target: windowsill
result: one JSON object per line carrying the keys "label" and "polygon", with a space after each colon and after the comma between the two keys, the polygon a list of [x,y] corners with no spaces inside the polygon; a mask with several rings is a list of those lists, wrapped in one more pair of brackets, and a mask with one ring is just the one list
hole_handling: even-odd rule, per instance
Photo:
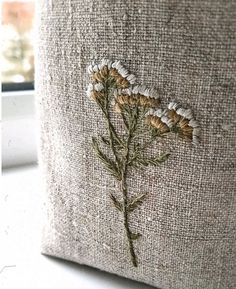
{"label": "windowsill", "polygon": [[149,289],[154,288],[152,287],[110,274],[85,266],[41,255],[40,252],[41,225],[42,203],[42,190],[40,185],[39,174],[37,166],[28,166],[4,170],[2,178],[2,191],[0,203],[4,205],[0,212],[2,225],[0,225],[3,235],[1,238],[0,255],[0,288],[5,289],[11,289],[15,288],[22,289],[63,289],[67,288],[86,289]]}
{"label": "windowsill", "polygon": [[17,166],[23,164],[36,163],[37,159],[37,149],[36,140],[38,131],[38,127],[36,123],[35,116],[34,91],[13,91],[2,93],[2,165],[4,168]]}

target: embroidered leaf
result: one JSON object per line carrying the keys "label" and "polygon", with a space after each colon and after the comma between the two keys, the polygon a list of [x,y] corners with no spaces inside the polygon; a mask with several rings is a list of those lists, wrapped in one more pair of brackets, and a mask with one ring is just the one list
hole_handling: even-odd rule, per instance
{"label": "embroidered leaf", "polygon": [[121,213],[123,210],[123,205],[117,200],[113,194],[110,194],[110,197],[113,203],[114,207],[120,211]]}
{"label": "embroidered leaf", "polygon": [[[114,138],[113,140],[113,144],[115,148],[119,150],[123,149],[124,145],[120,143]],[[107,137],[101,136],[100,137],[101,141],[107,146],[109,147],[111,146],[111,142],[110,141]]]}
{"label": "embroidered leaf", "polygon": [[131,199],[127,206],[127,211],[130,212],[131,212],[140,205],[141,205],[146,197],[147,194],[145,193],[143,194],[142,194],[136,197]]}
{"label": "embroidered leaf", "polygon": [[95,137],[92,137],[92,144],[95,152],[98,157],[101,161],[108,172],[112,175],[118,180],[122,179],[121,178],[119,170],[116,165],[115,162],[108,158],[99,148],[97,141]]}
{"label": "embroidered leaf", "polygon": [[170,154],[171,153],[166,153],[162,154],[159,158],[160,163],[164,162],[169,158]]}
{"label": "embroidered leaf", "polygon": [[136,240],[140,237],[143,236],[139,233],[131,233],[131,235],[130,236],[132,240]]}
{"label": "embroidered leaf", "polygon": [[117,134],[114,127],[110,121],[110,119],[108,119],[109,124],[109,128],[112,134],[112,139],[114,143],[114,144],[119,145],[122,147],[124,147],[124,145],[123,141]]}
{"label": "embroidered leaf", "polygon": [[116,141],[116,139],[114,139],[114,147],[119,150],[123,149],[124,148],[125,148],[124,144],[120,142]]}
{"label": "embroidered leaf", "polygon": [[104,136],[100,136],[100,137],[102,141],[105,145],[110,145],[110,141],[105,137]]}
{"label": "embroidered leaf", "polygon": [[129,127],[131,135],[132,133],[133,135],[136,129],[138,124],[139,112],[138,108],[136,106],[131,112],[130,122]]}
{"label": "embroidered leaf", "polygon": [[133,165],[135,166],[140,165],[147,166],[151,165],[153,166],[157,166],[166,161],[170,155],[170,153],[165,153],[167,154],[163,154],[157,157],[152,158],[150,157],[144,157],[138,156],[135,160],[136,164]]}

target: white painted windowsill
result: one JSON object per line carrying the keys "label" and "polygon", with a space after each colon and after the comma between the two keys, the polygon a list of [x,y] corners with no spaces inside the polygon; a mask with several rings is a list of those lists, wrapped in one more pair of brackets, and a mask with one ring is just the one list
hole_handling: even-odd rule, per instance
{"label": "white painted windowsill", "polygon": [[35,118],[35,114],[34,91],[17,91],[13,92],[3,92],[2,95],[2,165],[4,168],[17,166],[27,164],[36,163],[37,159],[37,148],[36,141],[38,130]]}
{"label": "white painted windowsill", "polygon": [[110,274],[85,266],[79,265],[61,260],[44,256],[40,254],[40,250],[42,205],[42,189],[40,183],[39,174],[37,166],[29,166],[4,170],[2,178],[2,188],[0,196],[0,288],[3,289],[100,289],[151,289],[152,287]]}

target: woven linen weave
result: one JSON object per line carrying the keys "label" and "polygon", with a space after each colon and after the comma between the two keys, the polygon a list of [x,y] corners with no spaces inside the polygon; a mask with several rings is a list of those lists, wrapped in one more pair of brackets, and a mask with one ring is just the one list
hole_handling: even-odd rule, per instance
{"label": "woven linen weave", "polygon": [[[112,0],[56,0],[47,1],[39,0],[37,6],[38,40],[36,78],[37,99],[41,129],[40,162],[47,193],[47,207],[46,222],[43,233],[42,253],[51,255],[91,266],[164,289],[236,289],[236,246],[235,242],[236,204],[235,194],[236,180],[236,101],[235,97],[236,13],[236,4],[234,0],[175,1],[167,0],[150,1]],[[143,235],[135,244],[139,265],[135,269],[130,262],[121,215],[112,207],[109,194],[118,190],[113,178],[106,173],[91,149],[91,136],[105,132],[100,110],[86,95],[86,88],[89,81],[86,68],[94,60],[103,58],[119,60],[143,83],[156,86],[164,103],[176,99],[192,109],[201,126],[201,145],[194,147],[181,141],[167,144],[173,152],[166,163],[157,168],[149,167],[143,172],[139,171],[129,177],[129,185],[132,192],[149,192],[148,198],[138,210],[133,213],[130,222],[130,227]],[[113,118],[119,130],[120,117],[114,114]],[[157,151],[164,149],[157,146],[151,149]]]}

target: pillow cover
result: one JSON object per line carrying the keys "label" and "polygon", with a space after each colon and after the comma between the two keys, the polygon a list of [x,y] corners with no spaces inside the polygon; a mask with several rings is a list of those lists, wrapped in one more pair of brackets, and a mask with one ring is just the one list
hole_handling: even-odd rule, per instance
{"label": "pillow cover", "polygon": [[90,266],[165,289],[236,288],[235,249],[235,167],[236,162],[235,143],[235,42],[234,1],[146,1],[127,1],[119,0],[83,1],[79,0],[63,1],[38,2],[38,38],[36,77],[37,100],[41,129],[40,164],[47,193],[47,219],[43,233],[42,252]]}

